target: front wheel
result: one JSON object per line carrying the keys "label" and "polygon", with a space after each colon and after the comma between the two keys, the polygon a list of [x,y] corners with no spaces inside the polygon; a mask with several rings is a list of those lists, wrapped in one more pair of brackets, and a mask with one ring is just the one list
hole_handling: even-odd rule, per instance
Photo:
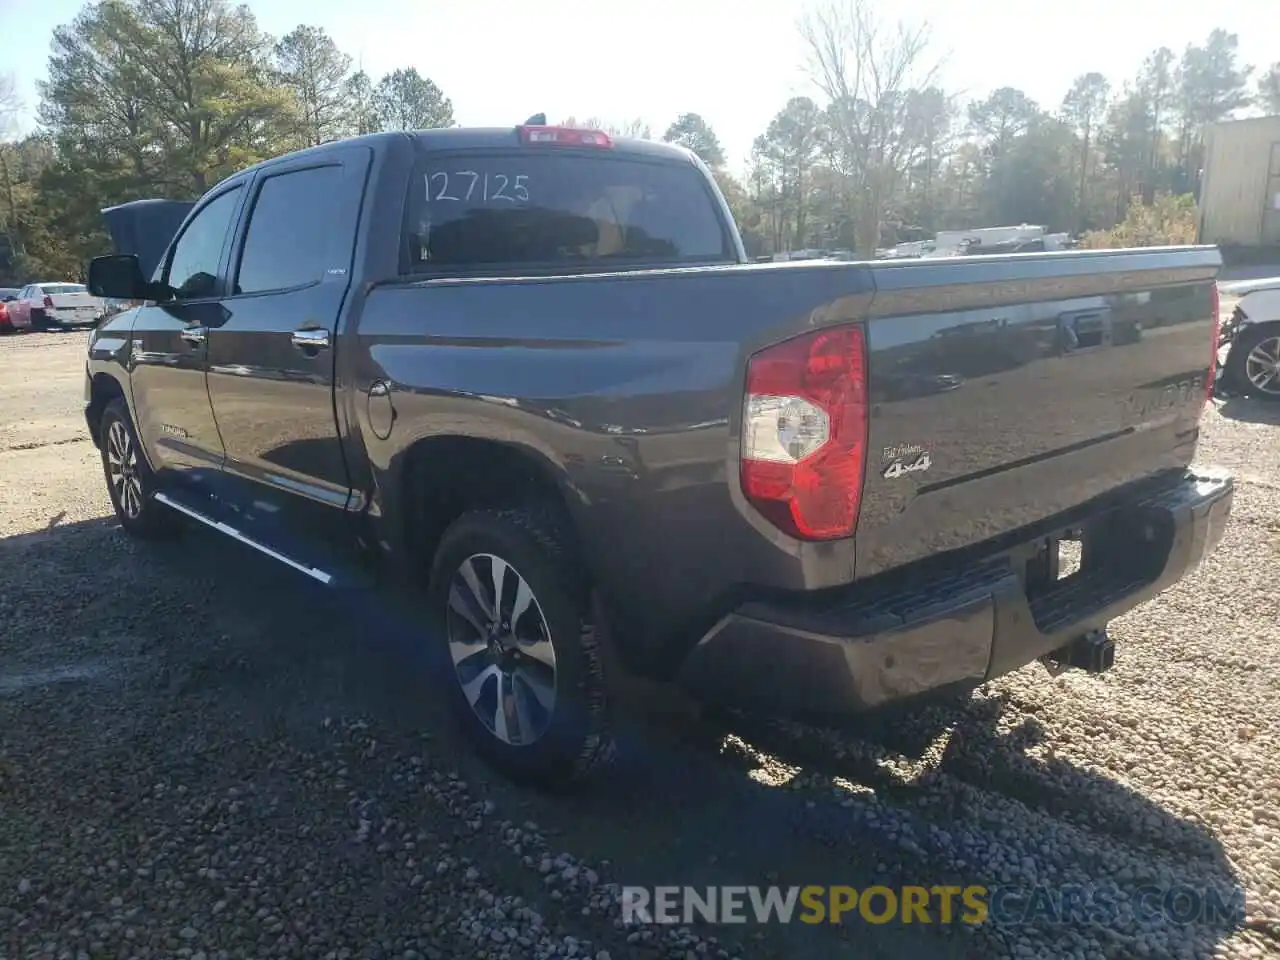
{"label": "front wheel", "polygon": [[109,403],[103,413],[99,429],[102,462],[113,509],[126,532],[142,538],[152,539],[170,535],[177,530],[177,516],[154,499],[155,489],[154,476],[142,453],[124,401],[118,398]]}
{"label": "front wheel", "polygon": [[1280,325],[1269,324],[1264,326],[1245,328],[1238,336],[1229,353],[1224,373],[1233,388],[1270,400],[1280,400]]}
{"label": "front wheel", "polygon": [[566,532],[551,510],[476,510],[454,521],[441,539],[432,567],[428,596],[436,636],[431,638],[449,689],[452,709],[467,739],[488,762],[513,780],[556,786],[577,780],[612,758],[612,741],[608,731],[603,670],[587,585],[568,545]]}

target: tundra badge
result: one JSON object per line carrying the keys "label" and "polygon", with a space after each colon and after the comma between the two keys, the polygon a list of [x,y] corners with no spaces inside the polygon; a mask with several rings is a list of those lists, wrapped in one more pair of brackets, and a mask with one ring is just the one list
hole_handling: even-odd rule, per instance
{"label": "tundra badge", "polygon": [[924,448],[916,444],[904,444],[883,449],[883,459],[888,464],[882,468],[882,476],[887,479],[894,479],[910,473],[927,471],[932,465],[931,457]]}

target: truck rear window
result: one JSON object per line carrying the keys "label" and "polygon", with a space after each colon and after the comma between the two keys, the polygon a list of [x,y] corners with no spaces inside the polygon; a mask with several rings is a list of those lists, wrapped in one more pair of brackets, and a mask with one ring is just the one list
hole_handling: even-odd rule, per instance
{"label": "truck rear window", "polygon": [[716,202],[698,169],[686,163],[519,151],[512,154],[433,157],[419,170],[413,184],[408,215],[409,256],[412,270],[491,268],[513,265],[559,269],[579,267],[616,268],[630,263],[662,265],[719,262],[733,257]]}

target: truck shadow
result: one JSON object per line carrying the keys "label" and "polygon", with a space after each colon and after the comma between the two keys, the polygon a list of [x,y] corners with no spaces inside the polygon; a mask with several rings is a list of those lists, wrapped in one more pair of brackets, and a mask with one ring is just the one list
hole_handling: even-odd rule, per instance
{"label": "truck shadow", "polygon": [[[1118,780],[1054,755],[1043,724],[1005,696],[978,696],[967,702],[926,707],[912,717],[905,710],[836,725],[737,715],[700,734],[706,745],[719,747],[720,758],[751,780],[790,795],[785,818],[793,833],[830,852],[855,852],[878,884],[978,884],[1010,894],[992,914],[990,934],[1012,953],[1030,943],[1055,955],[1069,955],[1081,927],[1108,928],[1099,943],[1139,936],[1143,926],[1168,940],[1168,955],[1206,956],[1245,922],[1245,888],[1219,838],[1204,824],[1179,817]],[[682,777],[655,770],[640,795],[664,795],[687,817],[689,809],[707,803],[702,829],[714,830],[727,798],[713,796],[700,771],[689,769]],[[613,816],[614,805],[627,803],[625,790],[587,800],[599,816]],[[755,841],[766,815],[752,827],[741,825]],[[1082,913],[1067,897],[1089,904]],[[1036,905],[1037,886],[1048,896]],[[1130,908],[1146,914],[1138,924]]]}
{"label": "truck shadow", "polygon": [[[1197,915],[1188,923],[1160,913],[1160,897],[1176,889],[1229,906],[1243,901],[1243,887],[1218,839],[1204,825],[1180,819],[1117,780],[1053,756],[1032,756],[1046,736],[1030,705],[991,695],[837,726],[734,714],[700,721],[679,719],[624,728],[620,768],[587,791],[555,796],[518,789],[492,775],[456,737],[438,691],[422,678],[424,634],[410,599],[400,594],[328,591],[229,541],[195,530],[176,543],[138,545],[105,519],[55,526],[0,542],[0,675],[18,661],[45,669],[65,655],[128,662],[162,710],[225,719],[226,738],[284,736],[322,750],[328,718],[366,717],[396,751],[422,751],[425,730],[432,764],[457,771],[515,821],[531,819],[557,834],[556,847],[609,865],[608,879],[631,884],[980,885],[1020,891],[977,935],[986,956],[1029,948],[1039,955],[1069,955],[1082,935],[1099,952],[1126,956],[1136,934],[1159,930],[1165,955],[1209,955],[1243,918]],[[821,960],[853,949],[865,957],[966,956],[974,939],[943,935],[936,926],[792,925],[748,928],[749,955]],[[1130,900],[1155,890],[1144,927],[1126,910],[1083,918],[1062,914],[1060,893],[1067,885]],[[1054,906],[1028,916],[1026,894],[1044,884]],[[53,626],[33,626],[49,614],[49,597],[73,591]]]}
{"label": "truck shadow", "polygon": [[1219,413],[1223,416],[1237,421],[1270,425],[1280,425],[1280,403],[1242,395],[1227,395],[1224,402],[1218,406]]}

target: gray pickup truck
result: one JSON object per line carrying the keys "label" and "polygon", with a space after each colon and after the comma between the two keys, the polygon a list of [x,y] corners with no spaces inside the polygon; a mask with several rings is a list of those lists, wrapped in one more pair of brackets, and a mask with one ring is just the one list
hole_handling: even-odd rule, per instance
{"label": "gray pickup truck", "polygon": [[[184,518],[207,525],[331,587],[362,583],[367,571],[399,570],[422,584],[422,633],[464,730],[480,752],[508,776],[545,783],[573,779],[610,757],[611,671],[683,688],[709,703],[783,712],[851,713],[933,693],[965,690],[1034,661],[1101,672],[1115,657],[1106,624],[1194,569],[1223,535],[1234,491],[1229,476],[1191,468],[1215,361],[1219,252],[1211,246],[902,261],[751,264],[710,171],[684,149],[575,129],[527,126],[381,134],[331,143],[267,161],[228,178],[195,203],[137,202],[104,212],[120,253],[91,262],[94,295],[143,302],[100,325],[88,344],[84,409],[120,524],[134,535],[163,536]],[[1059,563],[1065,541],[1079,541],[1079,568]]]}

